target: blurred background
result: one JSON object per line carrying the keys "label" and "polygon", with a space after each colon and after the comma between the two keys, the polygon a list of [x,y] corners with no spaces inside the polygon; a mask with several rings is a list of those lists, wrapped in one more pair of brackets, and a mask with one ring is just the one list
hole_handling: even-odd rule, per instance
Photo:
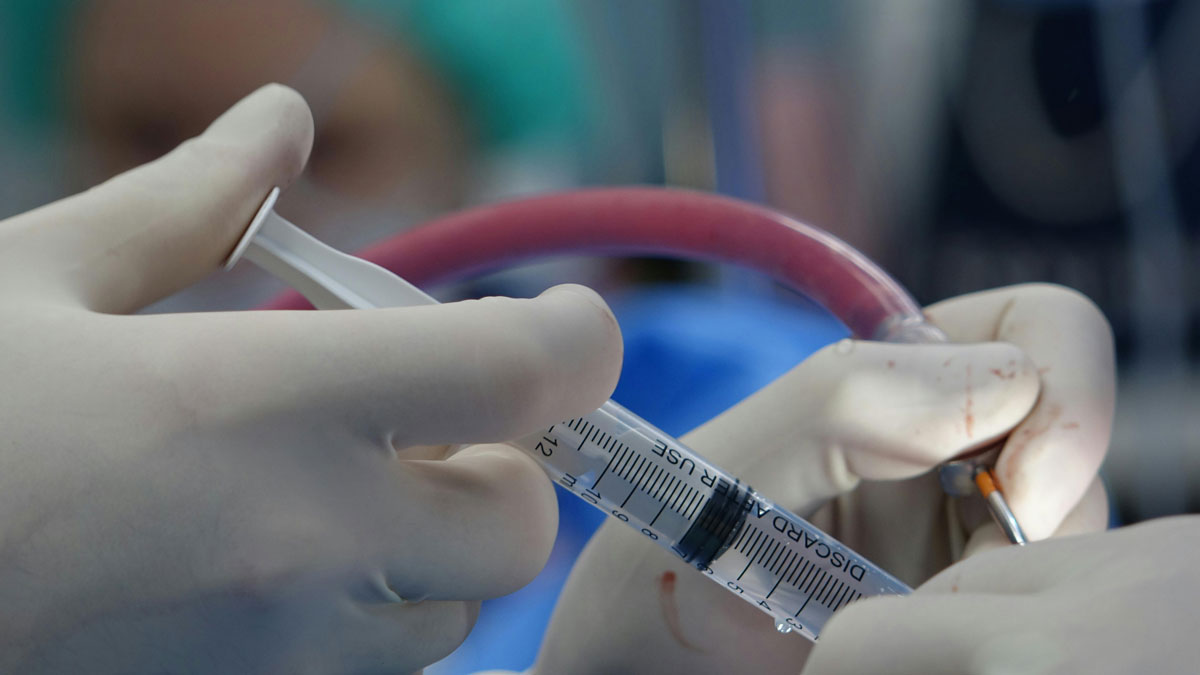
{"label": "blurred background", "polygon": [[[1105,471],[1120,523],[1200,509],[1200,122],[1200,0],[1089,2],[1081,0],[650,0],[186,0],[8,0],[0,5],[0,217],[8,216],[69,194],[165,153],[263,82],[282,82],[300,90],[313,108],[317,136],[307,171],[280,204],[281,213],[338,247],[353,251],[433,217],[472,204],[579,186],[640,183],[690,187],[762,202],[835,233],[882,264],[925,303],[975,290],[1028,281],[1057,282],[1079,289],[1101,305],[1117,333],[1120,385],[1114,440]],[[526,296],[559,281],[587,282],[613,303],[626,336],[627,365],[615,398],[673,434],[682,434],[757,389],[845,330],[821,311],[749,272],[675,260],[552,260],[438,290],[445,299],[494,292]],[[475,633],[430,673],[530,666],[564,575],[601,516],[569,497],[552,561],[530,588],[486,604]],[[149,311],[229,310],[256,307],[283,287],[248,265],[150,307]]]}

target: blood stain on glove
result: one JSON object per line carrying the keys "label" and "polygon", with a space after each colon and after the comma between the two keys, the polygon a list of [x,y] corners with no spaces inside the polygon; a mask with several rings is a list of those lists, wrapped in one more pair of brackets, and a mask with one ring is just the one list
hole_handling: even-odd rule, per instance
{"label": "blood stain on glove", "polygon": [[965,399],[964,417],[965,431],[967,438],[973,438],[973,428],[974,420],[973,411],[972,368],[971,364],[967,364],[965,378]]}
{"label": "blood stain on glove", "polygon": [[[1063,407],[1056,403],[1048,405],[1043,409],[1035,412],[1024,424],[1025,426],[1013,434],[1005,450],[1013,459],[1009,461],[1006,474],[1003,478],[1005,483],[1015,482],[1016,478],[1017,466],[1029,461],[1028,459],[1023,459],[1019,462],[1014,459],[1029,451],[1029,447],[1037,439],[1051,430],[1063,415]],[[1068,422],[1063,424],[1063,428],[1072,428],[1068,425],[1074,424],[1078,428],[1078,422]]]}
{"label": "blood stain on glove", "polygon": [[664,620],[677,643],[689,650],[703,653],[703,650],[690,643],[682,634],[678,609],[675,599],[675,592],[676,574],[669,570],[663,572],[659,579],[659,598]]}

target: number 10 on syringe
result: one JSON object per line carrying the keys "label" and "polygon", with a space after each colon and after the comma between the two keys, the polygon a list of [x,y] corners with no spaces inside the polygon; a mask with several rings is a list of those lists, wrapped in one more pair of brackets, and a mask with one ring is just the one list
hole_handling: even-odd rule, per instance
{"label": "number 10 on syringe", "polygon": [[636,529],[712,579],[772,616],[781,632],[795,631],[815,640],[834,611],[864,596],[909,593],[911,589],[806,521],[781,508],[611,400],[594,413],[561,423],[514,443],[541,460],[551,479],[587,502]]}

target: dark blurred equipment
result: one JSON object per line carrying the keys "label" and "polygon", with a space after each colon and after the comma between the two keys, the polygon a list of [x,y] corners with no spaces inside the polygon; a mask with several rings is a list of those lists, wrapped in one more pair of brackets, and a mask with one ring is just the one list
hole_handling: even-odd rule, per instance
{"label": "dark blurred equipment", "polygon": [[1136,520],[1200,507],[1186,495],[1200,492],[1197,433],[1188,429],[1200,388],[1200,266],[1200,145],[1200,65],[1195,46],[1200,36],[1200,3],[1174,0],[1144,3],[980,2],[968,29],[961,71],[950,95],[946,151],[938,173],[930,221],[900,257],[898,275],[927,302],[979,289],[1034,280],[1057,282],[1083,291],[1099,304],[1114,326],[1123,380],[1108,476],[1125,520]]}

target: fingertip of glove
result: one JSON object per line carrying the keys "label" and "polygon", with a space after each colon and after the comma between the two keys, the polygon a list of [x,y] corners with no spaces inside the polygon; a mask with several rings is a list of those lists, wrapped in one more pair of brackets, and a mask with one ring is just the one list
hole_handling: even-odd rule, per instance
{"label": "fingertip of glove", "polygon": [[578,322],[572,322],[571,328],[587,333],[595,353],[591,355],[599,357],[611,371],[612,388],[615,388],[616,380],[619,375],[623,352],[623,341],[619,326],[614,314],[601,296],[595,291],[585,286],[574,284],[565,284],[550,288],[539,296],[539,300],[561,301],[571,304],[576,308],[585,307],[599,325],[588,325]]}
{"label": "fingertip of glove", "polygon": [[214,121],[201,137],[207,141],[251,148],[252,159],[266,162],[272,183],[283,187],[290,183],[304,168],[312,148],[314,133],[314,123],[308,104],[297,91],[281,84],[273,83],[261,87],[242,99]]}
{"label": "fingertip of glove", "polygon": [[522,539],[512,550],[519,553],[523,563],[514,562],[512,569],[520,569],[508,591],[515,591],[527,584],[541,571],[549,557],[556,538],[558,526],[558,507],[555,492],[543,469],[530,455],[511,446],[498,444],[481,444],[466,447],[450,458],[450,462],[460,467],[468,466],[477,478],[470,489],[474,496],[486,500],[492,513],[507,515],[511,521],[522,523],[513,533]]}
{"label": "fingertip of glove", "polygon": [[560,297],[565,298],[582,299],[601,312],[604,317],[615,325],[616,321],[615,316],[603,298],[594,290],[580,284],[563,284],[549,288],[541,294],[539,298]]}

